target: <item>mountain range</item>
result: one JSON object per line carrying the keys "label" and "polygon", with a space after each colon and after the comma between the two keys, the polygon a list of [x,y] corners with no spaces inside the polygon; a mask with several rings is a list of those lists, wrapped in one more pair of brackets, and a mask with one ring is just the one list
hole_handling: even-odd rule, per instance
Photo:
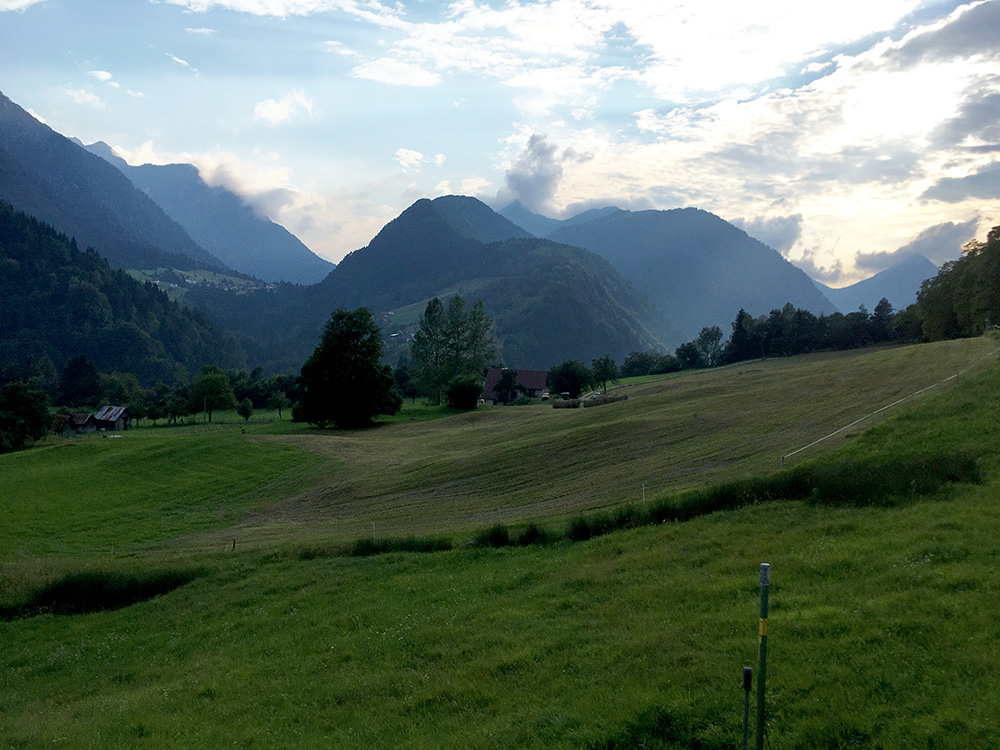
{"label": "mountain range", "polygon": [[[418,200],[383,228],[368,245],[347,255],[337,267],[322,261],[283,228],[257,215],[240,197],[222,188],[205,185],[193,165],[129,166],[100,141],[87,148],[51,130],[0,94],[0,198],[104,256],[114,268],[206,269],[284,281],[241,293],[204,284],[187,288],[185,303],[203,310],[212,326],[239,341],[238,356],[271,372],[294,373],[315,346],[324,323],[335,308],[366,306],[381,320],[392,359],[407,355],[406,344],[428,299],[460,294],[470,301],[481,298],[494,323],[501,356],[508,366],[541,370],[565,359],[589,360],[607,354],[620,360],[633,351],[667,350],[695,337],[703,326],[719,325],[725,335],[740,308],[757,317],[789,303],[821,315],[843,310],[845,290],[822,289],[778,253],[717,216],[697,208],[631,212],[612,207],[590,210],[561,221],[541,216],[514,202],[497,213],[476,198],[453,196]],[[926,271],[915,268],[879,275],[862,291],[876,295],[891,279],[902,288]]]}
{"label": "mountain range", "polygon": [[883,297],[892,304],[894,309],[903,309],[916,302],[917,294],[923,281],[935,276],[938,271],[937,266],[922,255],[916,254],[888,269],[882,271],[869,278],[843,288],[832,288],[816,281],[817,285],[826,297],[835,303],[841,312],[845,314],[856,311],[863,306],[870,312],[874,311],[875,307]]}
{"label": "mountain range", "polygon": [[556,224],[539,222],[519,205],[505,207],[499,213],[547,230],[544,237],[588,249],[607,259],[621,274],[643,292],[679,327],[687,340],[695,337],[703,326],[719,325],[726,332],[740,308],[756,317],[789,303],[818,315],[837,312],[836,306],[819,291],[811,279],[777,252],[714,214],[695,208],[633,212],[612,208],[589,211]]}
{"label": "mountain range", "polygon": [[589,360],[608,353],[620,360],[633,350],[663,349],[665,340],[676,340],[679,334],[648,299],[617,273],[607,261],[583,249],[533,237],[472,197],[445,196],[432,200],[420,199],[389,223],[366,246],[348,255],[321,283],[302,288],[285,285],[237,298],[210,288],[194,289],[187,295],[225,329],[239,332],[249,350],[259,341],[261,354],[284,362],[300,361],[315,345],[320,328],[335,307],[365,307],[395,319],[386,325],[388,337],[413,326],[427,301],[435,296],[445,299],[457,293],[470,300],[483,299],[486,312],[493,318],[500,351],[506,363],[523,368],[544,369],[566,358]]}
{"label": "mountain range", "polygon": [[336,265],[316,255],[297,238],[283,227],[258,214],[244,199],[224,187],[206,185],[195,167],[189,164],[151,165],[131,166],[102,141],[84,147],[90,152],[104,159],[117,168],[138,188],[155,202],[203,248],[232,269],[268,282],[316,283],[326,276]]}
{"label": "mountain range", "polygon": [[41,123],[0,93],[0,196],[14,207],[47,223],[76,240],[82,247],[95,247],[115,268],[156,268],[162,266],[183,269],[203,268],[230,272],[227,266],[202,248],[151,199],[140,191],[117,169]]}

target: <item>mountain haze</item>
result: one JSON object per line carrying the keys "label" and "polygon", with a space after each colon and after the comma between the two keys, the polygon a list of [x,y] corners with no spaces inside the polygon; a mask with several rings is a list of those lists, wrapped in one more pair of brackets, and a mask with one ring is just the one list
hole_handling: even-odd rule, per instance
{"label": "mountain haze", "polygon": [[320,328],[335,308],[365,306],[377,314],[422,304],[436,296],[444,298],[457,293],[471,301],[482,298],[487,312],[493,319],[502,357],[511,367],[546,368],[565,358],[588,360],[608,353],[620,360],[632,350],[663,349],[663,339],[678,336],[644,295],[620,276],[608,262],[588,251],[530,236],[474,198],[447,195],[434,200],[420,199],[386,225],[366,247],[350,253],[322,282],[301,290],[285,287],[236,299],[203,289],[189,291],[189,299],[206,307],[220,326],[241,330],[245,336],[265,336],[260,349],[289,362],[306,356],[318,339]]}
{"label": "mountain haze", "polygon": [[183,269],[204,268],[223,271],[231,269],[202,248],[158,206],[110,164],[40,122],[0,93],[0,197],[16,208],[47,223],[77,240],[82,247],[93,247],[116,268],[153,268],[164,266]]}
{"label": "mountain haze", "polygon": [[890,268],[882,271],[869,278],[843,288],[832,288],[817,282],[817,285],[825,296],[837,305],[844,314],[857,311],[862,305],[871,313],[882,298],[887,299],[895,309],[899,310],[907,307],[915,302],[922,283],[926,280],[935,276],[938,270],[932,262],[922,255],[917,254]]}
{"label": "mountain haze", "polygon": [[241,197],[223,187],[206,185],[194,165],[184,164],[130,166],[101,141],[85,148],[115,166],[138,188],[151,198],[202,247],[237,271],[270,282],[285,281],[302,284],[312,284],[324,278],[334,265],[311,252],[301,241],[283,227],[258,214]]}
{"label": "mountain haze", "polygon": [[719,325],[725,332],[741,307],[754,316],[768,313],[789,303],[817,314],[836,312],[836,308],[816,287],[806,274],[773,250],[717,216],[695,207],[665,211],[632,211],[618,210],[599,212],[591,221],[565,222],[548,237],[554,240],[588,249],[604,257],[626,278],[642,291],[683,331],[686,338],[693,338],[703,326]]}

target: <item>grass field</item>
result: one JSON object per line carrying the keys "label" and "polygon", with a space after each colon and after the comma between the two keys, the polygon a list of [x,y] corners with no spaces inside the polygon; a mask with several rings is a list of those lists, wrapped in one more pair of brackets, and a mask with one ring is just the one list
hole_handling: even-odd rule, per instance
{"label": "grass field", "polygon": [[[323,433],[267,418],[194,427],[136,430],[122,438],[57,442],[0,458],[2,563],[0,605],[11,611],[37,593],[66,597],[60,582],[105,581],[138,594],[128,607],[98,586],[110,604],[85,614],[43,614],[0,622],[0,745],[7,747],[450,747],[737,748],[742,712],[741,668],[754,663],[757,637],[757,565],[766,559],[772,567],[768,747],[970,748],[1000,745],[996,609],[1000,603],[1000,442],[1000,368],[989,355],[999,344],[989,338],[933,345],[769,361],[625,386],[630,400],[592,409],[498,408],[428,420],[427,410],[360,433]],[[563,523],[576,514],[649,497],[777,470],[781,457],[884,406],[964,371],[960,375],[796,456],[795,460],[858,459],[957,450],[977,456],[985,479],[886,507],[846,508],[783,500],[604,536],[585,542],[497,550],[464,548],[469,535],[493,521]],[[445,553],[305,558],[300,549],[372,535],[432,534],[449,536],[456,548]],[[176,588],[147,599],[139,583],[181,571]]]}

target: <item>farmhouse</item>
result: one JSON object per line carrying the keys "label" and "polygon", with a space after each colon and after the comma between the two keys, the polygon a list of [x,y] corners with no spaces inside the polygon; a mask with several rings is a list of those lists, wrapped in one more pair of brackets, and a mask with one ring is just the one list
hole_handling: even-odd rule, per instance
{"label": "farmhouse", "polygon": [[[532,370],[515,370],[516,384],[522,388],[526,396],[535,398],[540,397],[546,389],[548,373],[544,371]],[[484,399],[487,404],[496,404],[496,397],[495,387],[506,368],[487,368],[486,373],[486,381],[484,387]]]}

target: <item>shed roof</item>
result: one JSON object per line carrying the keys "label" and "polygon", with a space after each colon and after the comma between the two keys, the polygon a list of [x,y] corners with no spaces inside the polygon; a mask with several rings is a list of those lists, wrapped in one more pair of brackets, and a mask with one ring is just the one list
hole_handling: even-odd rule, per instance
{"label": "shed roof", "polygon": [[126,407],[120,406],[102,406],[94,416],[94,419],[98,421],[111,422],[115,422],[123,416],[126,411]]}

